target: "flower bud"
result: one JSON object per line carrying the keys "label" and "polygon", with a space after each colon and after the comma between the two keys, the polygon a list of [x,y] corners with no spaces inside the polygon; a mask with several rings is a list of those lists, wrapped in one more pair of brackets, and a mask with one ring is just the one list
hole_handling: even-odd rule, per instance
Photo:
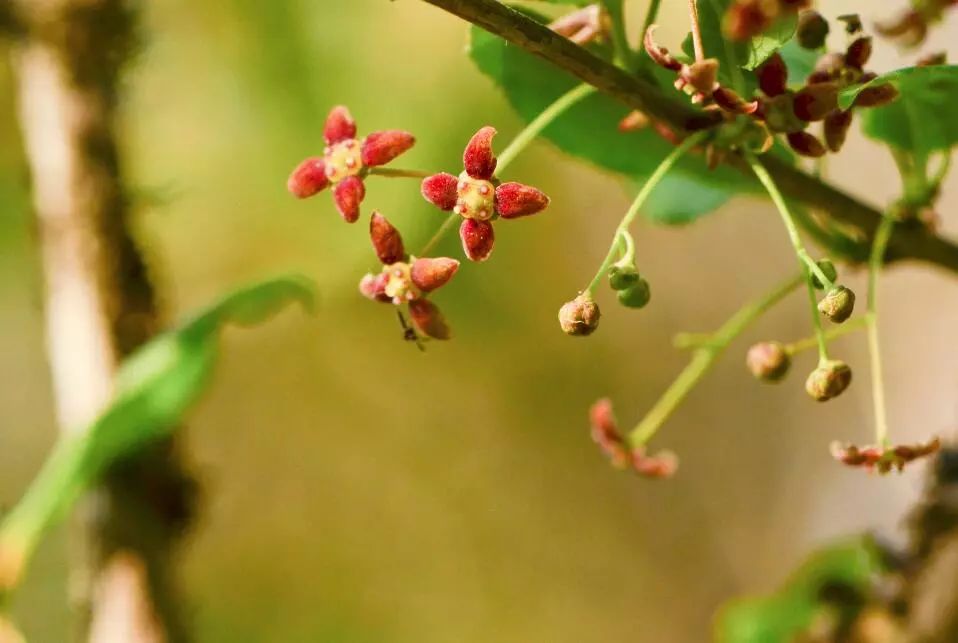
{"label": "flower bud", "polygon": [[[833,263],[828,259],[823,259],[816,262],[816,264],[829,281],[834,282],[837,277],[837,270]],[[825,286],[817,276],[813,272],[811,278],[814,287],[819,290],[823,290]]]}
{"label": "flower bud", "polygon": [[793,105],[793,109],[796,116],[803,121],[809,122],[822,120],[838,107],[838,96],[839,84],[830,82],[823,82],[806,86],[795,94]]}
{"label": "flower bud", "polygon": [[558,315],[560,326],[563,332],[571,336],[588,336],[597,329],[600,317],[600,310],[589,294],[581,294],[573,300],[566,303],[560,308]]}
{"label": "flower bud", "polygon": [[846,65],[861,70],[868,61],[872,52],[872,38],[865,36],[858,38],[850,44],[845,53],[845,61]]}
{"label": "flower bud", "polygon": [[639,271],[630,263],[625,263],[617,262],[610,267],[608,274],[609,284],[612,289],[618,291],[624,290],[631,287],[639,282],[640,278]]}
{"label": "flower bud", "polygon": [[623,305],[630,308],[643,308],[649,303],[651,294],[649,283],[644,279],[640,278],[637,283],[625,289],[618,292],[617,297],[618,301]]}
{"label": "flower bud", "polygon": [[847,320],[851,315],[854,309],[855,296],[852,290],[840,285],[831,289],[826,295],[818,304],[818,310],[827,317],[834,323],[841,323]]}
{"label": "flower bud", "polygon": [[791,360],[789,354],[782,343],[775,341],[768,341],[755,344],[747,351],[746,362],[747,367],[754,377],[760,380],[768,382],[776,382],[784,378],[790,368]]}
{"label": "flower bud", "polygon": [[415,299],[409,303],[409,311],[411,319],[418,330],[429,337],[440,340],[447,340],[451,338],[451,331],[444,317],[437,307],[430,301],[426,299]]}
{"label": "flower bud", "polygon": [[825,155],[827,151],[825,147],[815,136],[803,131],[791,132],[785,136],[791,148],[797,153],[803,156],[816,158]]}
{"label": "flower bud", "polygon": [[801,47],[814,50],[823,47],[830,29],[827,21],[820,13],[810,10],[801,13],[799,17],[796,37]]}
{"label": "flower bud", "polygon": [[843,145],[852,122],[853,115],[851,110],[845,111],[835,110],[825,118],[823,129],[827,146],[832,152],[838,152]]}
{"label": "flower bud", "polygon": [[848,365],[839,360],[831,360],[815,369],[809,376],[806,382],[806,392],[817,401],[826,401],[836,397],[846,390],[852,380],[852,372]]}
{"label": "flower bud", "polygon": [[757,76],[760,89],[768,96],[772,97],[784,94],[787,89],[788,72],[786,63],[780,54],[776,52],[765,61],[756,71]]}
{"label": "flower bud", "polygon": [[405,257],[405,253],[403,241],[399,232],[381,213],[373,211],[370,220],[370,237],[377,256],[382,263],[387,265],[402,261]]}
{"label": "flower bud", "polygon": [[897,88],[890,84],[883,84],[864,88],[856,97],[853,106],[866,108],[882,106],[895,100],[899,95]]}

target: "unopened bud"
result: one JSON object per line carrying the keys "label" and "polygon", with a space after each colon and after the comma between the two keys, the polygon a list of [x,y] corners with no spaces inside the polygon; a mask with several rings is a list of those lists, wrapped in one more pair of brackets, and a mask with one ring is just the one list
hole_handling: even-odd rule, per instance
{"label": "unopened bud", "polygon": [[890,84],[883,84],[867,87],[861,90],[856,97],[853,106],[866,108],[882,106],[891,102],[898,98],[899,92],[897,88]]}
{"label": "unopened bud", "polygon": [[847,320],[851,315],[854,309],[855,297],[854,292],[844,286],[839,285],[831,289],[826,295],[818,304],[818,310],[833,322],[837,323],[841,323]]}
{"label": "unopened bud", "polygon": [[608,274],[609,285],[614,290],[619,291],[624,290],[636,284],[640,279],[639,273],[635,266],[630,263],[625,264],[618,262],[610,267]]}
{"label": "unopened bud", "polygon": [[808,85],[795,94],[793,105],[793,109],[796,116],[803,121],[809,122],[822,120],[838,107],[838,98],[839,84],[831,82],[822,82]]}
{"label": "unopened bud", "polygon": [[809,376],[806,382],[806,392],[817,401],[826,401],[836,397],[846,390],[852,380],[852,372],[848,365],[839,360],[831,360],[815,369]]}
{"label": "unopened bud", "polygon": [[786,63],[780,54],[776,52],[765,61],[756,71],[760,88],[767,96],[772,97],[784,94],[787,89],[788,72]]}
{"label": "unopened bud", "polygon": [[560,308],[558,315],[560,326],[563,332],[571,336],[588,336],[597,329],[601,313],[599,307],[587,293],[578,296],[573,300],[566,303]]}
{"label": "unopened bud", "polygon": [[649,303],[651,294],[649,283],[644,279],[640,278],[635,284],[625,289],[618,292],[617,297],[618,301],[623,305],[630,308],[643,308]]}
{"label": "unopened bud", "polygon": [[814,50],[819,49],[824,46],[826,38],[830,30],[828,22],[822,15],[815,11],[810,10],[802,12],[799,17],[796,37],[801,47]]}
{"label": "unopened bud", "polygon": [[851,110],[845,111],[835,110],[825,118],[823,130],[827,147],[833,152],[839,152],[845,141],[853,118],[853,114]]}
{"label": "unopened bud", "polygon": [[[823,259],[816,262],[816,264],[823,274],[830,282],[834,282],[837,277],[837,270],[831,260],[827,259]],[[816,274],[812,273],[811,281],[814,287],[819,290],[823,290],[825,286],[821,281]]]}
{"label": "unopened bud", "polygon": [[755,378],[768,382],[776,382],[782,379],[788,372],[791,362],[790,356],[782,343],[775,341],[768,341],[755,344],[747,351],[746,364],[749,370]]}
{"label": "unopened bud", "polygon": [[858,38],[850,44],[845,53],[845,61],[846,65],[861,70],[868,61],[872,53],[872,38],[863,36]]}
{"label": "unopened bud", "polygon": [[824,145],[814,136],[803,131],[791,132],[785,136],[791,148],[800,155],[815,158],[825,155],[827,150]]}

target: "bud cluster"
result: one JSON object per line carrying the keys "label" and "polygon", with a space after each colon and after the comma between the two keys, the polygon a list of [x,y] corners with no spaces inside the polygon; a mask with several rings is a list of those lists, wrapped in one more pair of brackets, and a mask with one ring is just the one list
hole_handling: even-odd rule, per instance
{"label": "bud cluster", "polygon": [[789,14],[793,14],[811,4],[808,0],[735,0],[729,7],[724,17],[723,29],[727,36],[733,40],[740,41],[749,39],[763,32],[779,19]]}
{"label": "bud cluster", "polygon": [[912,0],[910,9],[903,12],[894,20],[877,24],[876,29],[880,35],[893,39],[902,46],[910,48],[918,46],[924,42],[927,36],[930,26],[941,21],[947,9],[958,6],[958,0]]}
{"label": "bud cluster", "polygon": [[650,478],[667,478],[673,476],[678,466],[678,459],[672,452],[664,451],[653,456],[648,454],[644,446],[630,448],[625,439],[620,432],[612,409],[611,400],[602,399],[593,404],[590,410],[591,437],[609,459],[613,466],[620,469],[630,469],[639,475]]}
{"label": "bud cluster", "polygon": [[940,438],[934,437],[929,442],[907,445],[858,447],[854,445],[835,443],[831,444],[831,453],[835,459],[849,466],[860,467],[883,474],[895,470],[900,473],[909,462],[934,454],[940,449]]}
{"label": "bud cluster", "polygon": [[617,292],[617,299],[624,306],[631,308],[643,308],[649,303],[651,295],[649,282],[641,276],[637,268],[631,260],[623,259],[611,266],[608,273],[608,281],[611,288]]}

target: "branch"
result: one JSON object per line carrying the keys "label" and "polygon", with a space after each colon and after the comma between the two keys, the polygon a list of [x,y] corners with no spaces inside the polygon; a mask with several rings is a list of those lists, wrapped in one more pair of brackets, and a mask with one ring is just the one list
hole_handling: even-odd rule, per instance
{"label": "branch", "polygon": [[[423,0],[466,20],[543,59],[623,103],[669,125],[678,130],[691,131],[715,126],[722,120],[718,114],[696,110],[677,94],[664,92],[656,85],[638,77],[632,76],[520,13],[495,0]],[[762,161],[785,195],[814,209],[827,213],[835,220],[858,228],[866,238],[862,248],[868,248],[883,215],[878,210],[780,160],[767,156]],[[885,260],[914,259],[924,261],[958,273],[958,246],[935,235],[919,224],[897,224]]]}

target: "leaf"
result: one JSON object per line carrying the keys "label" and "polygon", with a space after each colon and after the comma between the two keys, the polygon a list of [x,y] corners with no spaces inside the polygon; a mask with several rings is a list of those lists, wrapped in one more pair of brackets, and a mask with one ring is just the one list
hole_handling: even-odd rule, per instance
{"label": "leaf", "polygon": [[863,130],[866,135],[902,150],[925,156],[934,151],[946,150],[958,144],[958,120],[951,116],[954,105],[958,103],[958,65],[936,65],[900,69],[880,76],[867,83],[844,90],[839,96],[839,104],[844,109],[849,108],[860,93],[867,88],[890,83],[899,90],[900,95],[894,102],[880,107],[855,110],[861,117]]}
{"label": "leaf", "polygon": [[[596,92],[576,104],[546,128],[542,135],[565,152],[634,180],[646,179],[674,147],[649,128],[626,134],[617,131],[618,122],[631,110],[615,100]],[[474,26],[471,31],[469,55],[480,70],[500,87],[511,105],[525,122],[529,122],[553,102],[578,84],[573,77],[530,54]],[[755,184],[744,175],[728,167],[722,167],[710,172],[699,155],[689,155],[679,161],[671,174],[685,178],[689,199],[696,200],[695,190],[700,187],[710,195],[710,203],[717,203],[719,193],[726,199],[737,193],[756,189]],[[658,219],[665,221],[675,218],[685,221],[693,209],[685,208],[675,211],[663,207],[656,210]]]}
{"label": "leaf", "polygon": [[0,563],[0,597],[6,585],[12,584],[42,533],[65,513],[86,488],[95,481],[110,464],[147,443],[169,434],[206,387],[216,360],[219,332],[230,323],[245,325],[261,322],[291,302],[298,301],[308,309],[313,306],[314,286],[304,277],[290,276],[270,280],[240,289],[226,296],[186,323],[153,339],[138,350],[123,363],[116,376],[114,400],[85,431],[61,438],[24,497],[0,525],[0,562],[18,560],[11,578],[5,578]]}
{"label": "leaf", "polygon": [[802,565],[778,591],[769,596],[740,598],[728,603],[718,612],[715,624],[715,640],[719,643],[790,643],[807,630],[817,616],[827,607],[820,599],[821,590],[828,586],[840,585],[859,592],[867,592],[873,576],[884,571],[880,553],[870,539],[861,537],[833,545],[815,553]]}
{"label": "leaf", "polygon": [[701,216],[717,209],[730,198],[726,190],[698,182],[695,178],[680,174],[670,173],[664,177],[648,197],[642,211],[643,215],[654,222],[670,225],[682,225],[692,222]]}

